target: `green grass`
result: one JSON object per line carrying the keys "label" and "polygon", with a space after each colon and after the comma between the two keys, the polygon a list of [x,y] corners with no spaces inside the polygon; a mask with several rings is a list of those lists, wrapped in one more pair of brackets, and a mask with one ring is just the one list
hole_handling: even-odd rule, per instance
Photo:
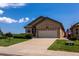
{"label": "green grass", "polygon": [[11,38],[13,39],[0,39],[0,46],[8,46],[18,43],[23,42],[28,40],[26,39],[15,39]]}
{"label": "green grass", "polygon": [[57,40],[47,49],[50,50],[60,51],[64,51],[75,52],[79,52],[79,41],[78,40],[73,42],[76,44],[72,46],[69,46],[64,44],[68,41],[66,40]]}

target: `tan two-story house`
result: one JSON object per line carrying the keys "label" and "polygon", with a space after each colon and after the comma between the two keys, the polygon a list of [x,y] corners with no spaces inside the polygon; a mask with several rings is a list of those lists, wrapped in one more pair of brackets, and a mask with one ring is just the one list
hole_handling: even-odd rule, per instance
{"label": "tan two-story house", "polygon": [[26,33],[30,33],[34,36],[32,37],[45,38],[63,38],[65,34],[65,30],[64,29],[63,24],[55,20],[48,17],[45,17],[41,16],[37,18],[35,18],[37,19],[33,21],[26,26],[24,27],[26,32]]}
{"label": "tan two-story house", "polygon": [[72,28],[70,28],[72,36],[76,36],[74,37],[79,38],[79,22],[77,23],[70,27]]}

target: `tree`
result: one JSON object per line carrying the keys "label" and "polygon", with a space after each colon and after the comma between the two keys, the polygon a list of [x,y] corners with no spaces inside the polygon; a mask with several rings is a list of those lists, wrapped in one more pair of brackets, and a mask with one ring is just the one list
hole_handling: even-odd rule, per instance
{"label": "tree", "polygon": [[3,36],[3,33],[1,29],[0,30],[0,36]]}
{"label": "tree", "polygon": [[6,33],[5,36],[8,37],[12,37],[13,36],[12,33],[8,32],[10,33]]}
{"label": "tree", "polygon": [[13,36],[12,33],[9,32],[4,35],[9,39],[8,41],[10,41],[10,40]]}

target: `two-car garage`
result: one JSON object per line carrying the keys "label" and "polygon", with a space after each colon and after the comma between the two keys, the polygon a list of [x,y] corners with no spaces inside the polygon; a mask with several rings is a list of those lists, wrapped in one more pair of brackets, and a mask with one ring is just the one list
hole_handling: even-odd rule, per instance
{"label": "two-car garage", "polygon": [[41,38],[56,38],[57,36],[57,31],[55,30],[42,30],[38,31],[38,37]]}

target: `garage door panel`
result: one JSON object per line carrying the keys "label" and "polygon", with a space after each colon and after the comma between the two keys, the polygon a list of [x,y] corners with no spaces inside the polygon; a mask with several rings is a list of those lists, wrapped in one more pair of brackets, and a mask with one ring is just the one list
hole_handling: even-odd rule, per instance
{"label": "garage door panel", "polygon": [[57,36],[57,31],[55,30],[51,31],[38,31],[38,36],[42,38],[56,38]]}

